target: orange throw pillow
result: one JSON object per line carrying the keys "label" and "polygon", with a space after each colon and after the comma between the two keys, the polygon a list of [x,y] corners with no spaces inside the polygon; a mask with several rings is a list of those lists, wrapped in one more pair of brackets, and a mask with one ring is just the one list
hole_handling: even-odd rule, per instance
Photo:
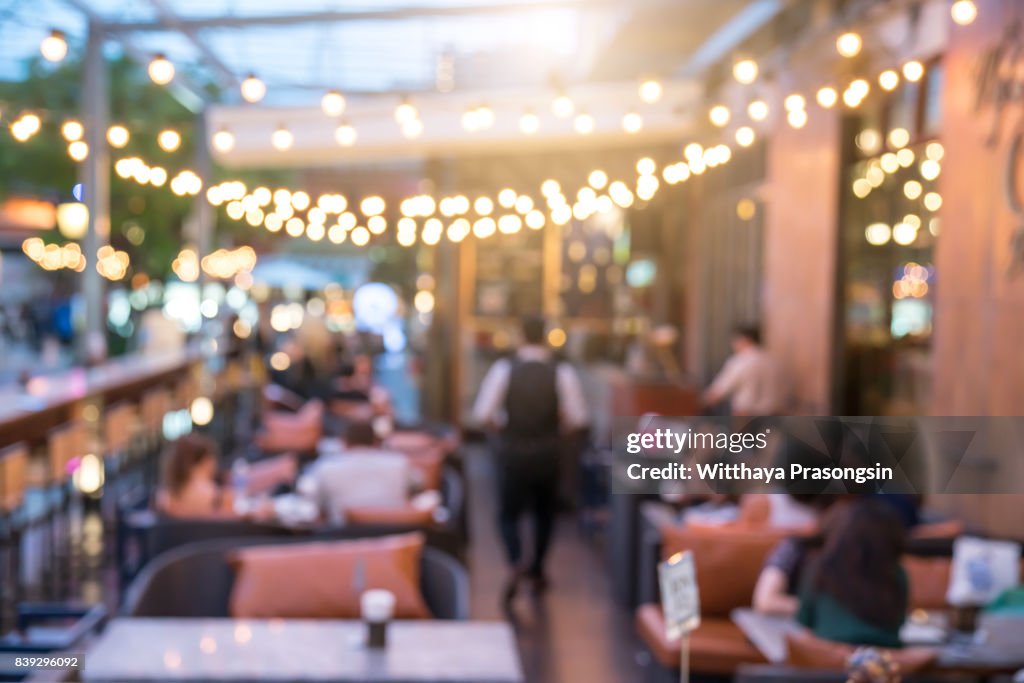
{"label": "orange throw pillow", "polygon": [[381,588],[393,592],[396,598],[395,617],[401,619],[431,618],[431,614],[420,592],[420,562],[424,541],[422,534],[412,533],[381,538],[250,547],[237,550],[228,557],[235,570],[236,576],[229,603],[230,614],[236,618],[319,618],[354,619],[360,617],[360,594],[354,585],[358,568],[361,563],[362,589]]}

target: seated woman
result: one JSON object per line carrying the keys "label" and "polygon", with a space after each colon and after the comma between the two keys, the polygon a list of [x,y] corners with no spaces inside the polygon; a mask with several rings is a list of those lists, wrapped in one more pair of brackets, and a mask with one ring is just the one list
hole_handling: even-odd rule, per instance
{"label": "seated woman", "polygon": [[801,579],[812,551],[822,543],[817,531],[820,517],[836,499],[835,495],[764,494],[771,501],[772,508],[794,508],[800,510],[800,515],[792,515],[792,524],[776,526],[768,522],[769,528],[792,528],[794,533],[780,541],[766,558],[754,590],[752,607],[757,611],[764,614],[795,617],[799,606],[798,594],[801,584]]}
{"label": "seated woman", "polygon": [[801,588],[797,620],[821,638],[850,644],[897,648],[901,646],[899,632],[908,608],[908,581],[900,562],[904,547],[906,532],[898,516],[889,505],[872,498],[862,498],[849,503],[835,506],[824,520],[824,547],[810,564]]}
{"label": "seated woman", "polygon": [[193,518],[212,517],[230,517],[235,516],[231,494],[216,482],[217,469],[216,446],[211,440],[193,432],[169,444],[163,456],[162,480],[156,498],[157,509],[168,516]]}

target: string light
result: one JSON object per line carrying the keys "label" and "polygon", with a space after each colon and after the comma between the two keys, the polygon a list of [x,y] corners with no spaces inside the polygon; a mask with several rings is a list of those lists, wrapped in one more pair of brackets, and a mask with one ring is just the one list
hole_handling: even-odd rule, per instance
{"label": "string light", "polygon": [[175,68],[172,62],[163,54],[157,54],[150,61],[147,68],[147,72],[152,82],[161,86],[166,85],[172,81],[175,75]]}
{"label": "string light", "polygon": [[784,101],[784,107],[788,113],[797,110],[802,110],[806,108],[806,99],[803,95],[796,93],[788,95]]}
{"label": "string light", "polygon": [[405,125],[409,122],[418,118],[418,112],[415,106],[405,97],[396,107],[394,113],[394,118],[397,123],[401,125]]}
{"label": "string light", "polygon": [[878,80],[879,86],[884,90],[890,92],[894,90],[898,87],[900,80],[899,74],[894,70],[890,69],[880,73]]}
{"label": "string light", "polygon": [[520,116],[519,123],[519,127],[521,132],[527,135],[533,135],[539,130],[540,124],[539,117],[531,110],[527,110]]}
{"label": "string light", "polygon": [[837,38],[836,44],[836,48],[839,54],[846,58],[853,58],[860,54],[863,43],[861,36],[857,33],[852,31],[844,33]]}
{"label": "string light", "polygon": [[911,82],[916,82],[920,81],[924,74],[924,66],[918,61],[910,61],[903,65],[902,71],[905,78]]}
{"label": "string light", "polygon": [[334,135],[336,142],[343,147],[350,147],[354,145],[357,139],[357,131],[350,123],[343,123],[336,128]]}
{"label": "string light", "polygon": [[838,100],[838,95],[835,89],[829,86],[825,86],[818,90],[816,98],[818,103],[822,108],[829,109],[835,106]]}
{"label": "string light", "polygon": [[346,105],[346,101],[343,95],[338,90],[330,90],[324,94],[321,100],[321,106],[322,110],[327,116],[334,117],[338,117],[345,111]]}
{"label": "string light", "polygon": [[759,73],[759,67],[756,61],[750,58],[746,58],[736,62],[733,67],[733,75],[736,81],[742,84],[747,85],[751,84],[756,81]]}
{"label": "string light", "polygon": [[769,114],[769,108],[766,102],[762,100],[754,100],[748,106],[748,116],[754,121],[760,122],[765,120]]}
{"label": "string light", "polygon": [[232,132],[224,127],[213,134],[212,141],[213,146],[218,152],[225,153],[229,152],[234,148],[235,142],[235,138]]}
{"label": "string light", "polygon": [[272,146],[279,151],[285,151],[291,148],[294,143],[294,137],[290,130],[281,124],[273,133],[271,139]]}
{"label": "string light", "polygon": [[106,136],[108,142],[112,147],[120,149],[125,147],[128,143],[130,139],[130,134],[128,130],[125,126],[116,123],[108,128]]}
{"label": "string light", "polygon": [[40,53],[46,61],[53,63],[57,63],[63,60],[67,56],[68,50],[68,46],[65,34],[61,31],[53,28],[48,35],[40,42]]}
{"label": "string light", "polygon": [[574,127],[577,133],[584,135],[588,135],[594,131],[595,127],[595,119],[589,114],[584,112],[577,115],[574,121]]}
{"label": "string light", "polygon": [[253,103],[258,103],[265,97],[267,90],[265,83],[253,73],[249,73],[240,85],[240,92],[242,97],[246,102]]}
{"label": "string light", "polygon": [[73,160],[79,162],[83,161],[88,157],[89,149],[87,143],[81,140],[78,140],[70,143],[68,147],[68,154]]}
{"label": "string light", "polygon": [[181,136],[176,130],[170,129],[165,129],[159,133],[157,138],[158,144],[163,151],[170,153],[175,151],[180,147],[181,141]]}
{"label": "string light", "polygon": [[977,6],[973,0],[956,0],[951,7],[951,16],[955,23],[962,26],[966,26],[971,24],[976,20],[978,12]]}
{"label": "string light", "polygon": [[552,103],[552,112],[559,118],[567,118],[572,115],[575,110],[575,105],[571,98],[564,94],[561,94],[554,99]]}
{"label": "string light", "polygon": [[647,79],[640,84],[639,91],[640,99],[647,104],[653,104],[657,102],[661,99],[663,92],[662,84],[658,80],[652,79]]}
{"label": "string light", "polygon": [[622,125],[624,131],[629,134],[637,134],[643,127],[643,119],[641,115],[636,112],[629,112],[623,116]]}
{"label": "string light", "polygon": [[709,112],[709,121],[715,126],[721,128],[727,126],[731,118],[730,110],[724,105],[716,105],[711,108]]}
{"label": "string light", "polygon": [[73,119],[65,121],[62,125],[61,130],[62,135],[67,142],[74,142],[82,139],[84,132],[84,127],[79,121]]}
{"label": "string light", "polygon": [[740,127],[736,132],[735,137],[737,144],[743,147],[750,147],[754,142],[756,138],[756,134],[752,128],[748,126]]}

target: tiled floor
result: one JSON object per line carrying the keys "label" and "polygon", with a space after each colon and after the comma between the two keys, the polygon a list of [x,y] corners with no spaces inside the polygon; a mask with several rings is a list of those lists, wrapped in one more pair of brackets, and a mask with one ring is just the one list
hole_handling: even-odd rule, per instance
{"label": "tiled floor", "polygon": [[[514,602],[511,615],[519,640],[520,651],[528,683],[633,683],[644,680],[644,670],[637,660],[643,658],[642,649],[635,640],[631,615],[612,601],[605,556],[601,549],[580,535],[573,517],[566,515],[560,520],[548,565],[551,587],[543,597],[535,598],[525,591]],[[468,481],[471,543],[469,560],[472,585],[472,617],[479,619],[505,619],[506,615],[500,603],[501,590],[506,577],[506,569],[496,529],[492,470],[488,454],[481,449],[471,449],[465,466]]]}

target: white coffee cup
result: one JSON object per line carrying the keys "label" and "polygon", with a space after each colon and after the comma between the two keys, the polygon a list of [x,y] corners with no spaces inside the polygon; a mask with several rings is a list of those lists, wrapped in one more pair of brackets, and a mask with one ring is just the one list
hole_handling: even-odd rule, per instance
{"label": "white coffee cup", "polygon": [[362,618],[366,621],[379,623],[391,620],[394,614],[396,599],[392,592],[384,589],[370,589],[362,593],[360,602]]}

